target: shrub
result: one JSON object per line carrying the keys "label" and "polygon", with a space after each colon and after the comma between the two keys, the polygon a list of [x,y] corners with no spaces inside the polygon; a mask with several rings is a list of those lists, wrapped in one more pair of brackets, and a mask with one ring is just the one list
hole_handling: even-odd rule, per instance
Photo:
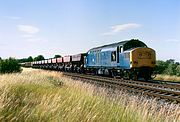
{"label": "shrub", "polygon": [[174,64],[172,63],[171,62],[165,70],[164,73],[168,75],[176,75],[176,67],[178,67]]}
{"label": "shrub", "polygon": [[17,60],[13,58],[8,58],[10,59],[0,60],[0,73],[10,73],[21,72],[21,70],[20,63],[19,65]]}
{"label": "shrub", "polygon": [[174,75],[180,76],[180,63],[178,62],[176,62],[172,59],[170,59],[166,61],[160,61],[160,60],[156,62],[156,64],[155,71],[159,74]]}
{"label": "shrub", "polygon": [[168,64],[166,62],[162,61],[161,62],[160,60],[156,62],[156,65],[155,70],[158,74],[162,74],[164,71],[168,66]]}
{"label": "shrub", "polygon": [[180,66],[179,64],[176,68],[176,75],[179,76],[180,76]]}

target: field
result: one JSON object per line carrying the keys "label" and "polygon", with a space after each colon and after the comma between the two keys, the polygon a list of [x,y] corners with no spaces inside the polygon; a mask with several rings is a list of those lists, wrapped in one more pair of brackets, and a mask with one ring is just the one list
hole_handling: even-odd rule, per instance
{"label": "field", "polygon": [[180,82],[180,77],[176,76],[172,76],[168,75],[158,74],[155,79],[156,80],[170,81]]}
{"label": "field", "polygon": [[169,122],[180,121],[180,105],[174,104],[167,104],[158,102],[154,99],[148,99],[141,96],[134,96],[127,93],[123,91],[115,91],[113,92],[104,88],[100,88],[96,86],[84,83],[67,78],[63,77],[61,73],[50,71],[52,72],[47,71],[30,69],[24,69],[22,73],[0,75],[0,116],[0,121],[44,121],[77,122],[81,121],[88,122],[94,121],[99,122],[112,122],[117,121],[122,122],[126,121],[127,122]]}

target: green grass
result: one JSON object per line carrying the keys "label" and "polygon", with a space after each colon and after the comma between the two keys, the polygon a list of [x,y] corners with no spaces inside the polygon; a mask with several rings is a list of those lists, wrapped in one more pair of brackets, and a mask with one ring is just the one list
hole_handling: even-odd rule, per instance
{"label": "green grass", "polygon": [[121,122],[149,122],[180,121],[180,117],[179,114],[180,110],[180,106],[172,104],[160,105],[154,100],[150,99],[148,100],[143,97],[133,96],[123,92],[124,91],[115,91],[118,93],[114,94],[102,88],[98,88],[92,85],[82,83],[82,82],[69,79],[64,77],[60,73],[38,70],[26,69],[20,74],[14,74],[0,75],[0,94],[0,121],[44,121],[77,122],[81,121],[88,122],[86,121],[105,122],[112,122],[116,121]]}

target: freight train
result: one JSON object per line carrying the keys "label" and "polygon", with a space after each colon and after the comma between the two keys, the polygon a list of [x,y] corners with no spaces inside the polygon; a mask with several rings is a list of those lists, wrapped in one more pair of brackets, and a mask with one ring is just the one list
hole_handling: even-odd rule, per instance
{"label": "freight train", "polygon": [[146,80],[152,79],[153,70],[155,66],[156,58],[155,50],[154,50],[150,48],[144,43],[143,42],[136,39],[132,39],[130,40],[122,41],[120,42],[93,48],[91,49],[86,53],[82,53],[75,55],[68,55],[63,57],[57,58],[53,58],[39,61],[29,62],[24,63],[23,66],[37,68],[53,70],[69,72],[84,73],[89,73],[97,75],[101,75],[115,77],[120,77],[120,78],[137,80],[141,78],[142,78]]}

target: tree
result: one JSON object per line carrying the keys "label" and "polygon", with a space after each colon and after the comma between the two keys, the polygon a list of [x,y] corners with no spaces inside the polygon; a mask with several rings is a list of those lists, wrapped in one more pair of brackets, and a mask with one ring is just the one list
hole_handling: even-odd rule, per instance
{"label": "tree", "polygon": [[0,61],[0,73],[9,73],[20,72],[21,70],[21,69],[20,65],[16,59],[10,57],[9,59],[3,60]]}
{"label": "tree", "polygon": [[40,61],[45,59],[43,55],[39,55],[33,59],[35,60],[33,61]]}
{"label": "tree", "polygon": [[1,56],[0,59],[1,60],[2,60]]}
{"label": "tree", "polygon": [[167,68],[166,68],[164,72],[166,73],[164,74],[172,75],[176,75],[175,71],[176,67],[176,65],[172,63],[170,63]]}
{"label": "tree", "polygon": [[164,72],[165,70],[168,66],[166,62],[159,60],[157,62],[156,60],[156,64],[155,71],[159,74],[165,73]]}
{"label": "tree", "polygon": [[175,62],[175,60],[174,59],[170,59],[166,61],[166,63],[168,66],[165,71],[166,74],[171,75],[177,75],[177,70],[180,70],[176,68],[179,66],[179,62]]}
{"label": "tree", "polygon": [[180,65],[180,63],[179,62],[175,62],[176,65]]}
{"label": "tree", "polygon": [[32,62],[33,60],[32,56],[30,56],[27,58],[27,62]]}
{"label": "tree", "polygon": [[170,59],[165,62],[168,64],[174,64],[175,62],[175,60],[174,59]]}
{"label": "tree", "polygon": [[55,55],[54,58],[58,58],[62,56],[60,55]]}

